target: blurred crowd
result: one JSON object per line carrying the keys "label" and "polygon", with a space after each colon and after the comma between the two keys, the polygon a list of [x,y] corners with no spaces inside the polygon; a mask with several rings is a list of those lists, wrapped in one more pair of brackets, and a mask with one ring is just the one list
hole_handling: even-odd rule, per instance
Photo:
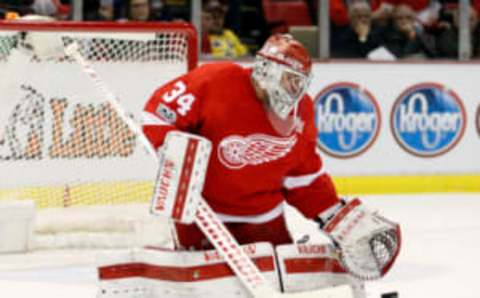
{"label": "blurred crowd", "polygon": [[[347,1],[348,5],[342,5],[342,1],[331,1],[339,6],[331,6],[332,35],[331,42],[332,56],[339,58],[359,58],[380,55],[389,55],[393,58],[400,59],[458,58],[459,28],[459,6],[458,1],[400,0],[380,0],[376,1]],[[480,1],[472,0],[469,12],[469,18],[471,49],[472,57],[480,57],[480,29],[478,19],[478,13],[480,9]]]}
{"label": "blurred crowd", "polygon": [[[329,2],[330,28],[330,54],[332,58],[379,59],[420,59],[443,58],[456,59],[459,55],[459,1],[444,0],[321,0]],[[83,21],[113,21],[117,22],[130,21],[190,21],[191,15],[190,11],[191,1],[202,1],[201,23],[202,41],[201,49],[204,57],[219,58],[240,58],[252,55],[271,33],[280,32],[289,32],[293,34],[315,32],[317,23],[318,1],[313,0],[83,0]],[[61,20],[68,20],[72,18],[72,0],[0,0],[0,16],[6,18],[31,14],[46,15]],[[480,58],[480,27],[478,19],[480,11],[480,0],[471,0],[469,16],[471,57]],[[315,45],[319,34],[309,34],[306,41]],[[316,49],[309,47],[315,57]]]}

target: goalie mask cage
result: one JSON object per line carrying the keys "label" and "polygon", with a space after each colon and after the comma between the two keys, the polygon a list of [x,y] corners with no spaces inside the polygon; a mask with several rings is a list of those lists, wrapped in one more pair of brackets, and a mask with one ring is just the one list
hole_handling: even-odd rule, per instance
{"label": "goalie mask cage", "polygon": [[[33,248],[92,247],[113,247],[160,243],[168,238],[168,227],[149,217],[148,212],[157,165],[112,107],[74,60],[60,52],[53,56],[44,55],[53,48],[76,42],[82,55],[94,68],[113,93],[117,95],[128,114],[138,123],[144,103],[155,89],[167,81],[195,67],[197,62],[197,46],[196,33],[192,26],[185,23],[22,22],[20,21],[0,22],[0,202],[7,200],[34,200],[37,210]],[[148,239],[146,225],[152,222],[158,223],[153,228],[154,239]]]}

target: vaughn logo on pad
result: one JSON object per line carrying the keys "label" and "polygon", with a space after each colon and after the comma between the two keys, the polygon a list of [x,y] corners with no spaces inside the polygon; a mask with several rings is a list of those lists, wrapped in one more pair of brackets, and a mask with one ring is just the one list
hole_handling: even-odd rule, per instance
{"label": "vaughn logo on pad", "polygon": [[466,122],[466,115],[464,106],[461,100],[455,92],[442,85],[434,83],[424,83],[412,86],[402,93],[397,99],[392,109],[391,116],[391,128],[394,136],[399,145],[408,152],[414,155],[422,157],[432,157],[441,155],[452,149],[461,139],[465,130]]}
{"label": "vaughn logo on pad", "polygon": [[356,156],[366,151],[374,142],[380,130],[381,118],[380,110],[376,101],[370,92],[353,83],[344,82],[331,85],[327,87],[318,94],[315,99],[315,124],[318,130],[317,140],[319,148],[326,153],[332,156],[342,158],[348,158]]}

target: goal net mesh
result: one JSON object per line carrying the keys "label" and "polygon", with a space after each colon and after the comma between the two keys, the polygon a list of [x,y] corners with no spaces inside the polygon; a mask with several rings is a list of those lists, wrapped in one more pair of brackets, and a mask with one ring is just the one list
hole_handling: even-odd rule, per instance
{"label": "goal net mesh", "polygon": [[[54,235],[64,231],[92,234],[92,230],[99,230],[110,235],[126,232],[139,232],[139,216],[151,221],[148,209],[157,168],[155,161],[142,146],[138,139],[76,62],[62,53],[58,48],[76,42],[83,57],[89,62],[109,88],[119,99],[127,114],[138,123],[140,118],[143,105],[156,88],[165,82],[185,72],[196,63],[193,50],[196,46],[194,32],[189,25],[160,25],[144,27],[130,25],[88,26],[84,27],[80,24],[66,23],[61,26],[56,23],[35,25],[18,23],[14,26],[8,26],[3,22],[0,26],[0,174],[0,203],[4,200],[33,200],[43,216],[37,216],[35,228],[38,235]],[[91,246],[83,240],[76,240],[75,246]],[[35,247],[43,247],[37,235]],[[136,239],[127,241],[129,246]]]}

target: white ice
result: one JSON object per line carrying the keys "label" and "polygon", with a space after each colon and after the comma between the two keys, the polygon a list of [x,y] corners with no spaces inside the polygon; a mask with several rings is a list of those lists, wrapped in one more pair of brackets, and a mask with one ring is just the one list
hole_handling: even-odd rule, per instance
{"label": "white ice", "polygon": [[[478,277],[477,268],[480,264],[480,258],[477,254],[480,248],[480,194],[421,194],[423,195],[369,196],[362,199],[372,208],[377,209],[385,216],[400,223],[402,230],[402,249],[396,264],[386,277],[379,281],[367,283],[368,298],[379,298],[381,293],[395,291],[403,298],[480,298],[480,291],[475,287]],[[95,296],[96,282],[96,272],[93,266],[93,258],[84,252],[39,252],[29,255],[0,255],[0,297],[9,298],[65,298],[90,298]],[[296,237],[304,234],[317,235],[316,226],[305,221],[296,212],[289,210],[289,223]],[[312,239],[323,240],[321,236]]]}

